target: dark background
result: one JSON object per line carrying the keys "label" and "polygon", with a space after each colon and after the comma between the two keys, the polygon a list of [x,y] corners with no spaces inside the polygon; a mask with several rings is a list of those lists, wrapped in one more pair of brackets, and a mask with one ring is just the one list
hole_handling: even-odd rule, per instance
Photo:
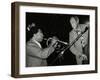
{"label": "dark background", "polygon": [[[43,31],[44,36],[47,38],[54,36],[58,37],[58,39],[62,41],[69,42],[69,33],[71,30],[72,29],[69,21],[70,17],[74,16],[78,16],[80,21],[80,24],[85,23],[83,22],[89,19],[89,15],[77,15],[61,14],[56,14],[40,13],[32,13],[26,12],[26,27],[30,24],[35,23],[37,27],[38,25]],[[63,58],[60,58],[53,64],[52,65],[72,65],[76,64],[75,57],[69,50],[69,49],[64,53]],[[47,60],[49,65],[51,65],[50,63],[54,60],[57,55],[56,53],[54,54],[53,52],[53,55],[50,55]],[[46,47],[45,42],[43,42],[42,45],[44,47]],[[28,36],[30,35],[27,35],[27,32],[26,34],[26,39],[27,37]]]}

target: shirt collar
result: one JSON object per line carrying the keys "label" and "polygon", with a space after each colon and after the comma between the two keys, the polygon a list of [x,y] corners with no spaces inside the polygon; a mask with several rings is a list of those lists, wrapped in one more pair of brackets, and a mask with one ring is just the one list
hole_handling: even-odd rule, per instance
{"label": "shirt collar", "polygon": [[41,48],[42,48],[40,43],[34,39],[33,41]]}

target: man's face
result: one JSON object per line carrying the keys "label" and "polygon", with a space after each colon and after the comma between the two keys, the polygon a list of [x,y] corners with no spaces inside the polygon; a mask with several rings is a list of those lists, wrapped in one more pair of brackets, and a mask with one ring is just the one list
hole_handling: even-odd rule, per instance
{"label": "man's face", "polygon": [[73,29],[76,29],[78,24],[78,23],[73,17],[70,22]]}
{"label": "man's face", "polygon": [[36,34],[34,34],[35,38],[38,42],[42,42],[44,36],[42,30],[41,32],[40,28]]}

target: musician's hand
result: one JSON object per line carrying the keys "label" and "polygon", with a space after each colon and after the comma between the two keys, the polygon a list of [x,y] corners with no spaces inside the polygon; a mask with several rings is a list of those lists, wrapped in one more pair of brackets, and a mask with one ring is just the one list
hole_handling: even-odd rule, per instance
{"label": "musician's hand", "polygon": [[58,38],[54,36],[53,38],[52,36],[51,46],[52,44],[55,48],[56,47],[58,39]]}
{"label": "musician's hand", "polygon": [[90,22],[87,21],[85,24],[88,26],[85,27],[89,27],[90,26]]}
{"label": "musician's hand", "polygon": [[79,57],[83,60],[88,60],[87,56],[84,54],[83,54]]}

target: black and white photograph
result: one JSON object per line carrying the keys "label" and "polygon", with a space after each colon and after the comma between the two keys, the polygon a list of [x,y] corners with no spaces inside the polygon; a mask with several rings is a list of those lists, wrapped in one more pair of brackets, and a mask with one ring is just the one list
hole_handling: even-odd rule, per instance
{"label": "black and white photograph", "polygon": [[43,66],[52,66],[69,65],[80,65],[89,64],[89,30],[90,24],[89,15],[78,15],[60,14],[55,14],[37,13],[30,13],[26,12],[26,67]]}
{"label": "black and white photograph", "polygon": [[93,73],[97,73],[97,7],[90,6],[68,5],[47,4],[37,3],[18,2],[14,2],[13,4],[12,2],[12,54],[11,58],[12,64],[12,77],[17,77],[15,78],[24,77],[33,77],[48,76],[65,75],[80,74]]}

